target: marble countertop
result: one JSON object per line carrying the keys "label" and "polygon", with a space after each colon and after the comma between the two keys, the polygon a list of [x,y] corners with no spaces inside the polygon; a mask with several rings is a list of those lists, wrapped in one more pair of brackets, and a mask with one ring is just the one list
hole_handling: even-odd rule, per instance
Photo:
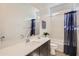
{"label": "marble countertop", "polygon": [[32,39],[31,41],[27,43],[24,41],[19,43],[12,46],[7,47],[2,49],[0,49],[0,56],[23,56],[27,55],[39,47],[45,43],[50,39],[48,38],[35,39],[33,37],[33,41]]}

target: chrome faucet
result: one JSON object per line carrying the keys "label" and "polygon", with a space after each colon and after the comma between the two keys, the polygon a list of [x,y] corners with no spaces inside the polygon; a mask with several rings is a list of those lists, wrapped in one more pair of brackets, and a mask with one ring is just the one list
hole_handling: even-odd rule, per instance
{"label": "chrome faucet", "polygon": [[26,42],[29,42],[30,41],[30,37],[29,39],[30,36],[27,36]]}
{"label": "chrome faucet", "polygon": [[3,40],[5,37],[6,36],[1,36],[0,39],[2,42]]}
{"label": "chrome faucet", "polygon": [[26,42],[29,42],[30,40],[30,32],[28,32]]}

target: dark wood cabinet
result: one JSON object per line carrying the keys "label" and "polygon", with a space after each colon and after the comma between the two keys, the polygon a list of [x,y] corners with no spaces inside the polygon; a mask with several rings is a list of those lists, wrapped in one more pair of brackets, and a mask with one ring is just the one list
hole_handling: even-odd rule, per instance
{"label": "dark wood cabinet", "polygon": [[39,47],[35,50],[26,56],[50,56],[50,40],[48,41]]}

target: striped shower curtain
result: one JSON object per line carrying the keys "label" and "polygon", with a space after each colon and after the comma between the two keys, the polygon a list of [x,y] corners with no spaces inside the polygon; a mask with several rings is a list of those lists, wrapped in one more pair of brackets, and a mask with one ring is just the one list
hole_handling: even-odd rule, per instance
{"label": "striped shower curtain", "polygon": [[70,11],[72,12],[65,13],[64,16],[64,53],[72,56],[75,56],[77,51],[77,25],[76,27],[77,24],[76,19],[77,21],[76,16],[76,11]]}

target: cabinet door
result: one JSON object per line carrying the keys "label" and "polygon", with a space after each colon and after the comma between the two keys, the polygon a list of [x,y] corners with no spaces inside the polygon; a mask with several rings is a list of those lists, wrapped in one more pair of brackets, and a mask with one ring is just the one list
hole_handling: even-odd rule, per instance
{"label": "cabinet door", "polygon": [[36,49],[36,50],[27,55],[28,56],[39,56],[39,48]]}
{"label": "cabinet door", "polygon": [[40,56],[46,56],[50,55],[50,46],[49,41],[44,44],[39,48],[40,50]]}

